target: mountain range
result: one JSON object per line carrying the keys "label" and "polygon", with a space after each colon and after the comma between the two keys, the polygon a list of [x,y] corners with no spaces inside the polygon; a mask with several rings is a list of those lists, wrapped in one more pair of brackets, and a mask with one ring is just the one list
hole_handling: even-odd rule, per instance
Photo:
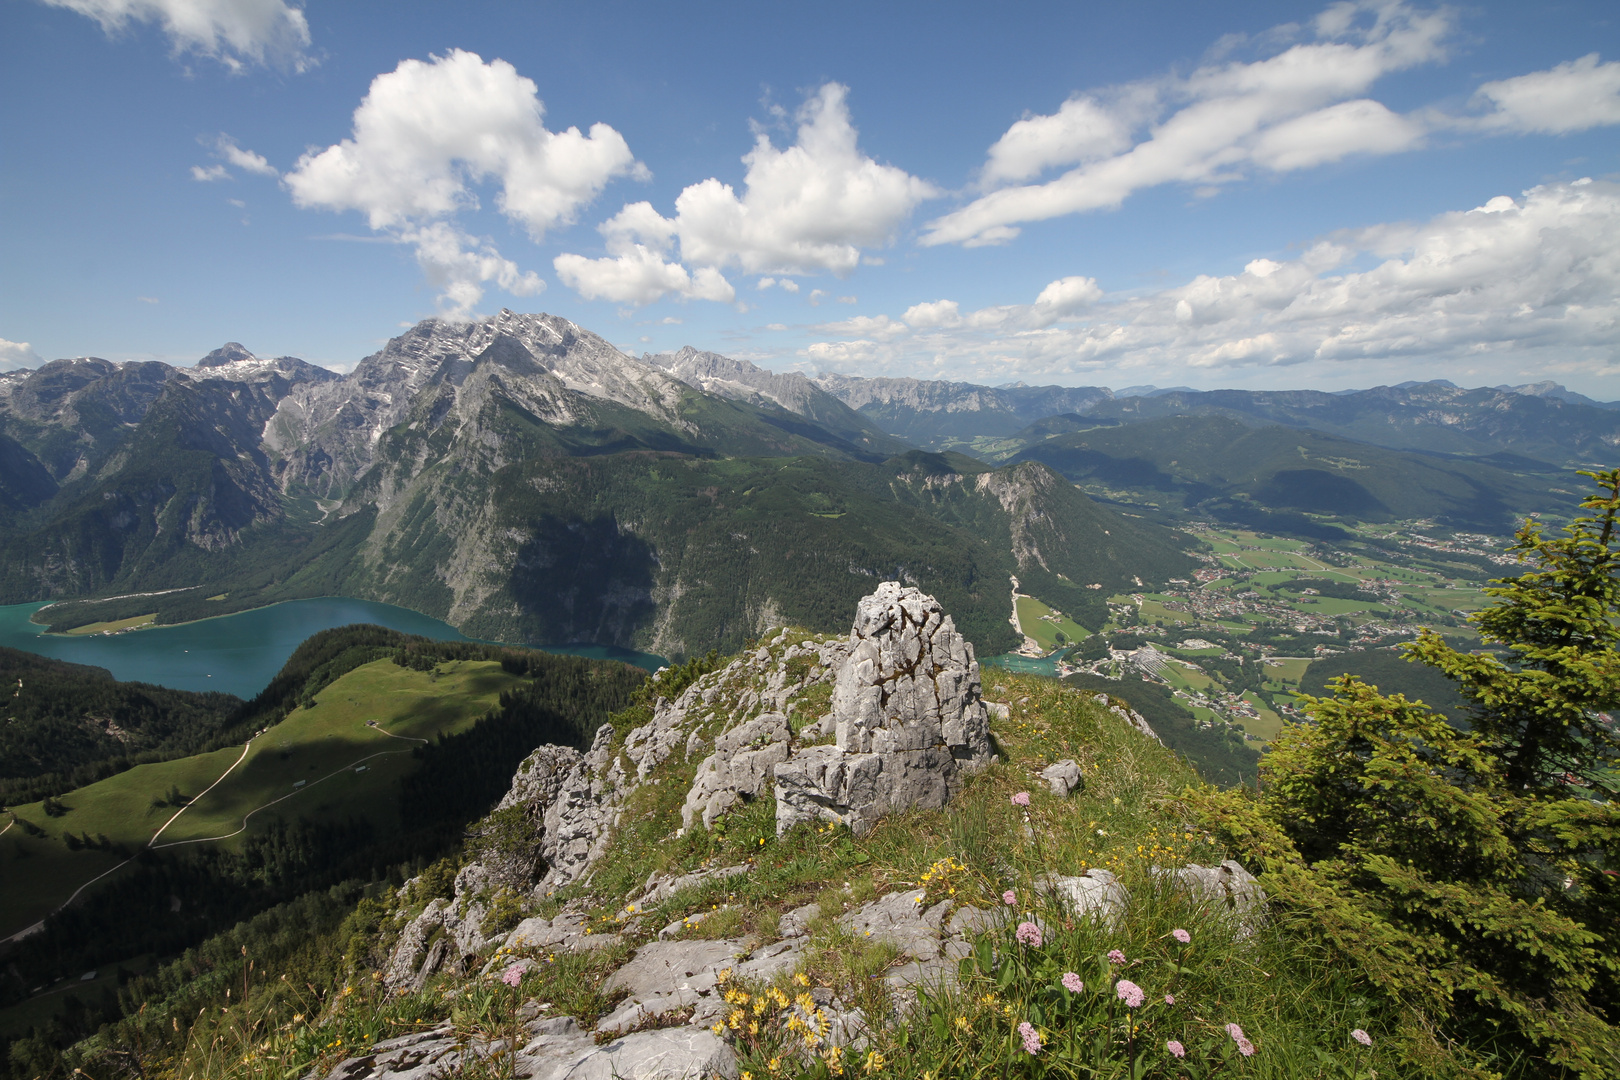
{"label": "mountain range", "polygon": [[1510,387],[1464,389],[1442,380],[1342,392],[1160,389],[1135,387],[1118,395],[1104,387],[987,387],[970,384],[897,378],[860,378],[829,373],[816,381],[849,406],[879,422],[887,432],[929,448],[965,448],[978,439],[1009,439],[1040,419],[1068,413],[1098,421],[1126,423],[1179,415],[1225,416],[1252,427],[1277,425],[1314,431],[1393,449],[1479,456],[1516,455],[1559,466],[1591,466],[1607,462],[1620,448],[1620,402],[1600,403],[1549,381]]}
{"label": "mountain range", "polygon": [[635,358],[560,316],[505,312],[475,322],[424,320],[342,375],[292,357],[262,359],[231,342],[189,368],[81,357],[0,376],[0,603],[59,598],[53,628],[150,613],[169,623],[300,596],[344,594],[410,606],[487,640],[625,645],[676,657],[737,646],[777,622],[832,629],[875,579],[900,578],[941,598],[982,651],[1003,652],[1020,641],[1008,618],[1013,589],[1039,597],[1087,626],[1103,621],[1106,596],[1189,573],[1188,538],[1165,526],[1196,516],[1343,535],[1304,514],[1373,521],[1432,516],[1451,526],[1494,532],[1563,491],[1549,474],[1604,460],[1620,445],[1620,411],[1548,384],[1467,390],[1436,381],[1345,393],[1032,387],[775,372],[697,348]]}
{"label": "mountain range", "polygon": [[917,452],[811,381],[693,350],[635,359],[561,317],[506,312],[472,323],[426,320],[340,376],[291,358],[264,361],[231,343],[190,369],[79,358],[0,377],[0,452],[6,464],[0,599],[122,597],[53,610],[53,622],[157,611],[160,621],[177,621],[301,595],[340,593],[401,604],[447,620],[470,634],[495,640],[630,645],[674,656],[737,645],[777,621],[831,627],[881,577],[907,579],[950,601],[979,647],[1002,652],[1019,641],[1008,621],[1013,576],[1065,610],[1100,620],[1104,597],[1134,582],[1184,573],[1191,564],[1176,533],[1102,508],[1039,462],[994,468],[969,457]]}

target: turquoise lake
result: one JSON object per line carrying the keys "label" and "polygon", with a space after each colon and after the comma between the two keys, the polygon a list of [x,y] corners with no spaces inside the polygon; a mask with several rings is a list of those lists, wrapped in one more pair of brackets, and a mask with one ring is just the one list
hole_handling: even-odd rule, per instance
{"label": "turquoise lake", "polygon": [[1057,673],[1057,663],[1061,653],[1055,652],[1047,657],[1033,658],[1013,653],[1003,654],[983,658],[981,663],[985,665],[993,665],[1015,673],[1040,675],[1055,677]]}
{"label": "turquoise lake", "polygon": [[[191,623],[130,631],[118,634],[81,636],[49,635],[29,617],[46,603],[0,606],[0,645],[67,661],[107,668],[117,680],[149,682],[172,688],[197,691],[216,690],[249,699],[265,687],[300,643],[319,631],[356,623],[378,624],[398,631],[449,641],[473,641],[448,624],[410,610],[390,605],[339,597],[327,597],[292,601]],[[652,671],[666,662],[660,657],[607,646],[573,645],[543,648],[550,653],[623,661]]]}

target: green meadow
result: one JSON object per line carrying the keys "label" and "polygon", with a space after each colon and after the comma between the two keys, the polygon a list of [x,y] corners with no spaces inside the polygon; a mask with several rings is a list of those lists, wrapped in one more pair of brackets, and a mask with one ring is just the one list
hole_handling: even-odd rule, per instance
{"label": "green meadow", "polygon": [[1021,632],[1033,639],[1045,650],[1049,651],[1063,644],[1074,644],[1089,636],[1090,632],[1070,618],[1041,601],[1032,597],[1019,596],[1016,600],[1016,611]]}
{"label": "green meadow", "polygon": [[[245,757],[241,745],[163,763],[142,765],[60,797],[65,814],[48,816],[41,802],[14,807],[13,814],[46,834],[34,837],[16,825],[0,836],[0,937],[10,935],[47,915],[87,882],[123,862],[124,855],[92,848],[70,851],[64,835],[100,837],[131,852],[149,844],[158,848],[213,841],[235,847],[275,816],[333,820],[364,817],[382,832],[398,828],[398,781],[416,765],[409,751],[438,735],[466,729],[497,704],[501,693],[521,682],[494,661],[450,661],[431,671],[413,671],[385,659],[366,664],[330,683],[313,701],[250,742]],[[168,797],[177,789],[182,806],[169,805]]]}

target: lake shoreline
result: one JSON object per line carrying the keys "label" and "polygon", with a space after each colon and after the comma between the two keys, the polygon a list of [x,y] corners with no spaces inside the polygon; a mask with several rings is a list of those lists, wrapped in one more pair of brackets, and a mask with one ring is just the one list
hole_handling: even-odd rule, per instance
{"label": "lake shoreline", "polygon": [[286,600],[179,623],[150,625],[112,633],[71,634],[49,632],[32,617],[60,600],[0,606],[0,645],[71,662],[102,667],[121,680],[146,682],[184,690],[229,692],[248,700],[267,685],[294,650],[313,634],[345,625],[368,623],[437,640],[473,642],[623,662],[651,671],[667,664],[666,658],[617,647],[578,642],[544,646],[473,639],[449,624],[412,609],[349,597],[330,596]]}

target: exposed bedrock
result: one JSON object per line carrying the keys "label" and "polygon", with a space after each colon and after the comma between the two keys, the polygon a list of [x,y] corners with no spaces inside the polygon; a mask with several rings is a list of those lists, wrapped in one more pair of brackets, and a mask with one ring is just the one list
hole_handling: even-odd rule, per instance
{"label": "exposed bedrock", "polygon": [[806,821],[833,820],[862,835],[884,816],[914,807],[939,808],[957,791],[963,775],[992,761],[987,712],[982,698],[979,667],[972,649],[934,598],[895,582],[886,582],[859,603],[849,642],[849,657],[836,673],[831,716],[837,740],[833,745],[807,747],[774,766],[778,834]]}

